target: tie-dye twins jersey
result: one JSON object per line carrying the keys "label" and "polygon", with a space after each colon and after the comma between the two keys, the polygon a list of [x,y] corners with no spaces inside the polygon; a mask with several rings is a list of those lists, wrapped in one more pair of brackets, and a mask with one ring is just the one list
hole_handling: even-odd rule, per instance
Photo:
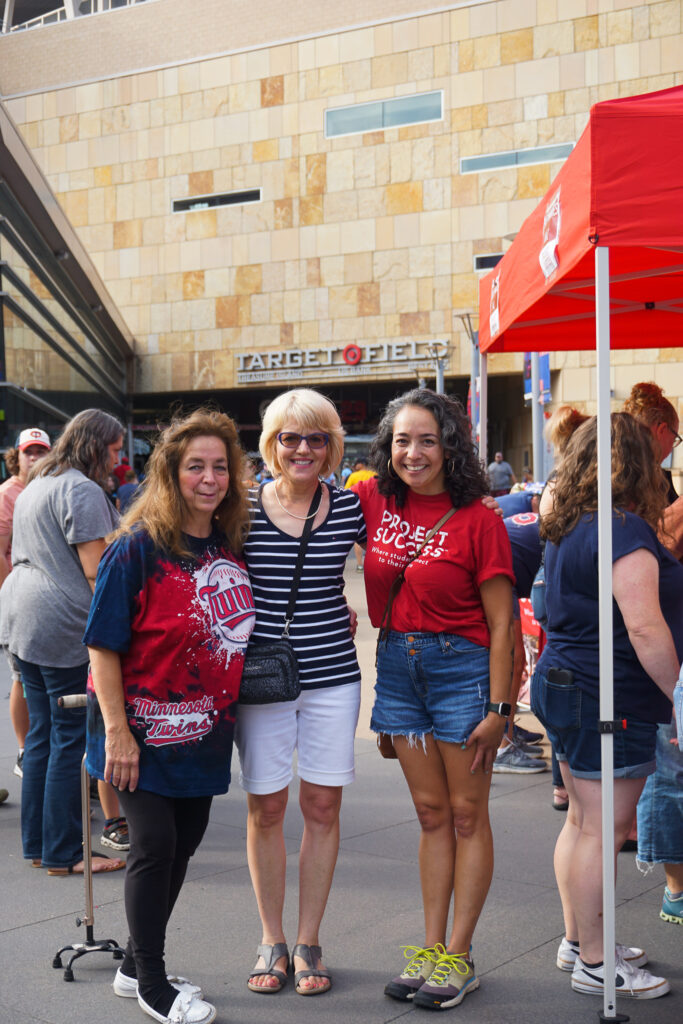
{"label": "tie-dye twins jersey", "polygon": [[[189,797],[222,793],[228,790],[235,715],[245,649],[254,625],[255,613],[251,589],[245,566],[226,550],[216,535],[206,539],[184,538],[195,559],[180,559],[156,548],[144,531],[119,538],[106,549],[101,562],[83,643],[120,653],[128,723],[141,748],[139,788],[172,797]],[[88,685],[88,772],[102,779],[105,765],[103,723],[90,679]]]}

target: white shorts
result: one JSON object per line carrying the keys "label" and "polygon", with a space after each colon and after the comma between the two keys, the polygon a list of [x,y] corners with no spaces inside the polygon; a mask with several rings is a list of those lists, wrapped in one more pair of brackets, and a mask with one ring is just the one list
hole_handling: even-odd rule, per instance
{"label": "white shorts", "polygon": [[239,705],[235,737],[241,764],[240,783],[247,792],[262,795],[278,792],[288,786],[293,777],[293,753],[297,749],[299,778],[310,783],[325,786],[345,786],[354,780],[354,741],[360,706],[360,682],[302,691],[296,701],[261,705]]}

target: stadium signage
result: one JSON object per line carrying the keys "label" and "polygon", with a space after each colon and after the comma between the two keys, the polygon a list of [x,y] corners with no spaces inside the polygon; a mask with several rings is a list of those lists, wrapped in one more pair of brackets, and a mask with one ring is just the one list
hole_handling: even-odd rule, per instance
{"label": "stadium signage", "polygon": [[447,355],[447,342],[439,340],[420,341],[407,340],[392,342],[388,341],[304,349],[297,348],[242,352],[237,353],[237,383],[248,383],[296,378],[304,374],[327,378],[372,375],[382,366],[393,366],[402,370],[420,369],[428,360]]}

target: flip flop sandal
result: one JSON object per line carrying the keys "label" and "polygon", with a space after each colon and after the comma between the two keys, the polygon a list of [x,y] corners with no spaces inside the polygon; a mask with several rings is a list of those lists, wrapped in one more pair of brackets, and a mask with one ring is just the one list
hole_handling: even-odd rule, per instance
{"label": "flip flop sandal", "polygon": [[[316,968],[315,964],[322,959],[321,947],[317,945],[309,945],[301,943],[294,947],[292,957],[297,956],[304,960],[307,965],[306,969],[295,972],[295,990],[297,994],[304,996],[324,994],[330,990],[332,982],[331,974],[328,970]],[[327,979],[330,983],[326,988],[300,988],[300,982],[307,977],[318,977]]]}
{"label": "flip flop sandal", "polygon": [[[74,865],[70,865],[67,867],[59,867],[47,868],[47,872],[48,876],[57,877],[64,877],[70,875],[84,875],[84,869],[76,871]],[[112,860],[111,865],[103,868],[96,872],[92,872],[93,874],[108,873],[120,870],[125,867],[125,861]],[[103,854],[96,854],[97,859],[111,860],[110,858]]]}
{"label": "flip flop sandal", "polygon": [[[257,963],[259,957],[263,958],[266,967],[260,968],[255,967],[250,973],[247,984],[251,991],[262,994],[275,994],[281,991],[285,985],[290,964],[289,952],[286,943],[280,942],[273,944],[262,944],[257,947]],[[278,987],[268,986],[260,986],[252,984],[252,978],[258,977],[272,974],[279,982]],[[284,972],[274,966],[279,959],[287,956],[287,965]]]}

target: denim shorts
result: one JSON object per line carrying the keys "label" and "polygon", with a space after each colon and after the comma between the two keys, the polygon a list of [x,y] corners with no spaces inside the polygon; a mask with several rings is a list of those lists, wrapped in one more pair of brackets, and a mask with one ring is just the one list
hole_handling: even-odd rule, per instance
{"label": "denim shorts", "polygon": [[656,772],[648,778],[638,805],[638,860],[650,863],[683,864],[683,751],[669,741],[677,735],[674,722],[668,725],[659,725],[657,733],[656,760]]}
{"label": "denim shorts", "polygon": [[387,641],[379,644],[377,667],[377,679],[371,725],[373,731],[405,736],[412,742],[422,739],[431,732],[436,740],[461,744],[486,716],[489,699],[489,649],[454,634],[418,633],[407,634],[391,631]]}
{"label": "denim shorts", "polygon": [[[586,779],[598,779],[602,778],[601,755],[601,735],[598,728],[599,716],[599,701],[573,683],[568,685],[551,682],[538,669],[534,674],[531,685],[531,710],[545,727],[558,759],[567,763],[574,777]],[[626,729],[615,731],[613,737],[614,778],[643,778],[655,772],[655,753],[657,725],[628,716]],[[620,716],[616,708],[615,718]]]}

